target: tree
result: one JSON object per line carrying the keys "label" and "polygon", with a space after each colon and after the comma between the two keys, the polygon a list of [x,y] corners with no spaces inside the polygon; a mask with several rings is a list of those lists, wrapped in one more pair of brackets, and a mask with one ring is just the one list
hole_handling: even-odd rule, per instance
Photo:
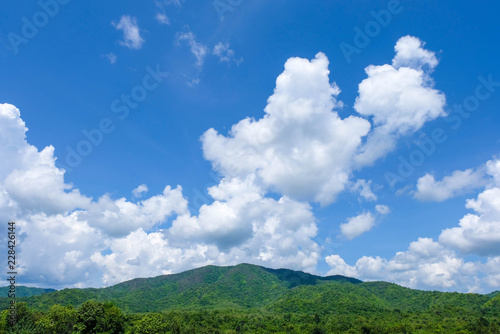
{"label": "tree", "polygon": [[111,303],[103,303],[91,300],[84,303],[78,308],[75,329],[77,334],[94,334],[98,333],[115,334],[119,334],[124,332],[125,317],[120,309]]}
{"label": "tree", "polygon": [[162,314],[154,313],[152,314],[147,314],[139,320],[135,322],[130,332],[136,334],[163,334],[169,330],[169,326],[165,318]]}
{"label": "tree", "polygon": [[67,306],[53,305],[49,310],[47,314],[38,321],[38,325],[43,329],[44,333],[53,334],[71,334],[76,321],[77,315],[77,311],[71,306]]}

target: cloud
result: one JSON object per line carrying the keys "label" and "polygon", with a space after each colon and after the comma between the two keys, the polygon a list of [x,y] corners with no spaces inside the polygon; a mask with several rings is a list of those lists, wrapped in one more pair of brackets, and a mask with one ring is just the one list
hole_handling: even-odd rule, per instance
{"label": "cloud", "polygon": [[[482,292],[500,288],[500,209],[500,159],[488,161],[484,169],[489,177],[484,190],[474,199],[467,200],[466,207],[475,211],[475,215],[471,213],[465,215],[460,221],[459,226],[445,229],[441,233],[437,242],[429,238],[420,238],[416,241],[411,243],[407,251],[399,252],[391,259],[386,259],[376,256],[365,256],[359,259],[354,266],[350,266],[338,255],[334,254],[324,258],[331,269],[328,274],[347,274],[365,280],[381,280],[394,282],[411,288],[428,289],[441,289],[457,291]],[[481,256],[488,256],[485,262],[468,262],[457,255],[456,251],[466,254],[477,254]],[[458,173],[454,173],[460,180],[466,175],[477,173],[470,170]],[[357,225],[362,227],[364,223],[352,224],[355,235]],[[380,213],[386,210],[376,210]]]}
{"label": "cloud", "polygon": [[351,190],[355,192],[359,192],[360,196],[365,200],[370,201],[375,201],[377,200],[377,196],[372,192],[371,187],[371,181],[367,181],[362,179],[356,181],[356,183],[352,184],[351,189]]}
{"label": "cloud", "polygon": [[376,160],[393,150],[399,137],[413,133],[418,130],[427,122],[444,115],[445,96],[433,88],[433,82],[429,74],[436,65],[437,61],[433,53],[422,48],[423,44],[418,38],[407,36],[398,41],[395,48],[396,52],[392,65],[368,66],[365,70],[368,77],[359,84],[359,95],[356,99],[354,107],[359,114],[372,118],[375,128],[366,141],[356,158],[356,162],[360,166],[370,165]]}
{"label": "cloud", "polygon": [[[430,290],[438,289],[457,291],[481,291],[481,282],[488,282],[488,277],[480,279],[486,272],[479,263],[467,262],[461,258],[457,257],[455,253],[429,238],[420,238],[416,241],[411,243],[407,251],[399,252],[390,260],[379,257],[364,256],[358,260],[354,266],[347,265],[344,260],[337,255],[332,255],[326,258],[327,262],[331,269],[329,274],[348,274],[366,281],[381,280],[393,282],[407,287]],[[493,288],[499,285],[488,285]]]}
{"label": "cloud", "polygon": [[168,17],[164,14],[162,13],[158,13],[155,15],[155,19],[156,19],[158,23],[165,25],[170,25],[170,21]]}
{"label": "cloud", "polygon": [[443,230],[439,237],[440,243],[459,250],[464,253],[473,253],[481,255],[500,255],[500,160],[491,160],[486,165],[486,170],[490,178],[485,190],[478,195],[477,199],[469,199],[466,203],[466,207],[475,211],[477,214],[466,214],[460,221],[459,226]]}
{"label": "cloud", "polygon": [[165,221],[170,216],[174,214],[185,214],[187,211],[187,200],[183,199],[182,188],[179,186],[172,190],[170,186],[166,186],[162,194],[153,196],[138,203],[132,203],[123,198],[116,200],[111,199],[108,195],[104,195],[90,205],[87,210],[78,213],[78,218],[83,221],[88,221],[90,225],[97,227],[108,235],[116,237],[125,235],[140,228],[149,229]]}
{"label": "cloud", "polygon": [[135,198],[139,198],[143,196],[141,195],[149,191],[147,185],[143,184],[141,185],[140,185],[132,191],[132,193]]}
{"label": "cloud", "polygon": [[421,70],[422,68],[426,67],[430,70],[432,70],[438,65],[438,61],[434,53],[424,49],[425,43],[414,37],[410,36],[406,36],[399,39],[395,47],[396,55],[393,60],[392,64],[394,68],[408,67]]}
{"label": "cloud", "polygon": [[483,187],[486,183],[485,175],[483,170],[476,170],[468,169],[464,171],[454,171],[451,176],[444,177],[442,181],[436,181],[433,175],[427,174],[417,180],[417,189],[414,195],[415,198],[422,201],[443,201],[466,193],[478,188]]}
{"label": "cloud", "polygon": [[192,53],[195,56],[196,60],[195,66],[202,68],[203,64],[206,56],[208,52],[208,47],[196,41],[195,35],[191,32],[184,32],[176,34],[176,42],[179,43],[182,41],[186,41],[189,46]]}
{"label": "cloud", "polygon": [[346,223],[340,225],[341,232],[347,239],[351,240],[359,236],[364,233],[370,231],[374,227],[375,223],[375,218],[371,213],[367,212],[357,216],[349,218]]}
{"label": "cloud", "polygon": [[384,205],[376,205],[375,210],[376,208],[376,210],[379,214],[386,215],[390,213],[390,210],[388,206]]}
{"label": "cloud", "polygon": [[350,266],[338,255],[330,255],[325,258],[326,262],[332,270],[328,271],[327,275],[341,275],[349,277],[354,277],[358,275],[356,268],[354,266]]}
{"label": "cloud", "polygon": [[112,21],[112,25],[118,30],[123,30],[123,41],[120,41],[120,44],[127,47],[131,49],[136,49],[136,50],[141,48],[144,42],[143,38],[141,37],[139,27],[138,27],[136,18],[127,15],[123,15],[118,23]]}
{"label": "cloud", "polygon": [[115,64],[117,60],[117,56],[113,53],[109,53],[109,54],[102,55],[107,58],[111,64]]}
{"label": "cloud", "polygon": [[230,44],[227,42],[224,43],[220,42],[214,47],[213,52],[213,54],[219,57],[219,61],[222,62],[229,62],[234,61],[238,66],[242,61],[243,63],[243,58],[236,59],[234,50],[230,49]]}
{"label": "cloud", "polygon": [[212,162],[213,168],[229,178],[243,178],[253,174],[266,189],[271,189],[296,200],[310,200],[319,202],[325,205],[332,202],[337,194],[345,190],[351,171],[351,159],[364,136],[368,133],[370,126],[369,122],[361,118],[353,116],[343,119],[332,109],[342,106],[335,98],[341,92],[336,85],[329,82],[328,60],[324,54],[320,53],[311,61],[299,58],[291,58],[286,62],[284,71],[277,79],[274,94],[269,98],[265,116],[258,120],[247,118],[233,125],[227,137],[220,134],[213,129],[208,130],[202,137],[203,150],[205,158]]}

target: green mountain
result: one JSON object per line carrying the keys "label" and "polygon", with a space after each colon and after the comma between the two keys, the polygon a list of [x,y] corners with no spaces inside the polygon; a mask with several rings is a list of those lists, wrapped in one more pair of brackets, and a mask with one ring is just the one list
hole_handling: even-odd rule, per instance
{"label": "green mountain", "polygon": [[[51,289],[47,289],[31,287],[20,286],[16,286],[15,290],[15,294],[17,298],[24,297],[28,297],[40,295],[51,292],[55,292],[57,290]],[[4,287],[0,287],[0,296],[3,297],[8,297],[10,287],[6,286]]]}
{"label": "green mountain", "polygon": [[[152,278],[139,278],[124,282],[110,287],[98,289],[66,289],[34,297],[19,299],[35,309],[46,310],[53,304],[77,306],[90,299],[101,301],[112,301],[126,312],[145,312],[197,307],[202,308],[254,308],[268,306],[280,299],[289,291],[298,286],[312,286],[336,282],[342,284],[361,284],[360,280],[337,275],[325,277],[318,276],[302,272],[285,269],[276,270],[248,264],[241,264],[236,266],[224,267],[208,266],[172,275],[164,275]],[[6,300],[0,298],[0,306],[5,308]]]}
{"label": "green mountain", "polygon": [[[13,327],[8,326],[5,311],[0,319],[0,333],[224,333],[500,333],[500,296],[497,292],[486,295],[413,290],[385,282],[366,282],[342,276],[323,277],[286,269],[272,269],[246,264],[227,267],[207,266],[177,274],[135,279],[102,289],[66,289],[28,297],[17,298],[18,315],[22,315],[20,322]],[[0,307],[7,309],[9,300],[0,297]],[[94,329],[84,330],[90,323]]]}

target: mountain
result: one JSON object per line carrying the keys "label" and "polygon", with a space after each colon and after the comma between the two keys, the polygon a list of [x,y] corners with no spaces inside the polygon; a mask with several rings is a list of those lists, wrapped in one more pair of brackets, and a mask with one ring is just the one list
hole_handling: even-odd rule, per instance
{"label": "mountain", "polygon": [[[208,266],[183,272],[178,274],[166,275],[150,278],[138,278],[105,288],[67,289],[29,298],[19,298],[30,306],[44,311],[54,304],[77,306],[88,300],[93,299],[101,301],[112,301],[126,312],[145,312],[194,307],[207,308],[254,308],[267,306],[276,301],[297,286],[312,286],[336,282],[342,284],[359,284],[363,281],[338,275],[323,277],[297,271],[285,269],[271,269],[248,264],[226,267]],[[0,299],[0,306],[4,306],[5,300]]]}
{"label": "mountain", "polygon": [[[208,266],[176,274],[159,276],[152,278],[138,278],[105,288],[97,289],[66,289],[18,299],[27,303],[29,307],[40,310],[45,310],[56,304],[78,306],[88,300],[111,301],[126,313],[157,312],[166,310],[199,309],[227,309],[244,310],[259,309],[275,313],[305,313],[328,314],[379,313],[396,311],[411,312],[425,312],[435,309],[452,309],[477,314],[487,311],[497,312],[499,296],[491,295],[451,293],[413,290],[385,282],[363,282],[359,280],[342,276],[331,276],[323,277],[287,269],[271,269],[248,264],[226,267]],[[8,302],[7,298],[0,298],[0,306],[5,308]]]}
{"label": "mountain", "polygon": [[[51,292],[55,292],[57,290],[51,289],[47,289],[31,287],[20,286],[16,286],[15,293],[16,297],[20,298],[21,297],[28,297],[40,295]],[[7,297],[9,293],[10,287],[6,286],[4,287],[0,287],[0,296],[5,297]]]}

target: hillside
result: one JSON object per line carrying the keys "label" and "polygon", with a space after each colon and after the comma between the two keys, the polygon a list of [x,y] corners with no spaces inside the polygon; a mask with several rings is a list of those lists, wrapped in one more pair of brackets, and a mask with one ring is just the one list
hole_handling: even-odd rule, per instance
{"label": "hillside", "polygon": [[[20,298],[21,297],[28,297],[40,295],[51,292],[55,292],[57,290],[51,289],[47,289],[31,287],[20,286],[16,286],[15,293],[16,297]],[[8,295],[10,288],[7,286],[3,287],[0,287],[0,296],[5,297]]]}
{"label": "hillside", "polygon": [[[145,312],[194,307],[209,308],[254,308],[267,306],[277,301],[296,286],[312,286],[334,282],[345,284],[361,284],[359,280],[342,276],[334,276],[322,277],[302,272],[285,269],[276,270],[248,264],[226,267],[208,266],[183,272],[178,274],[164,275],[152,278],[139,278],[124,282],[110,287],[98,289],[67,289],[29,298],[19,298],[30,306],[44,311],[54,304],[78,306],[87,300],[112,301],[126,312]],[[4,297],[0,302],[0,306],[5,307],[6,301]]]}
{"label": "hillside", "polygon": [[[4,320],[0,321],[0,333],[81,333],[74,329],[89,325],[89,317],[103,328],[115,328],[111,331],[102,329],[96,333],[277,333],[471,333],[500,333],[500,296],[497,292],[486,295],[413,290],[385,282],[365,282],[342,276],[321,277],[302,272],[285,269],[270,269],[247,264],[228,267],[207,266],[177,274],[135,279],[102,289],[66,289],[18,299],[19,314],[23,314],[23,320],[10,329]],[[8,299],[0,298],[1,307],[7,308]]]}

